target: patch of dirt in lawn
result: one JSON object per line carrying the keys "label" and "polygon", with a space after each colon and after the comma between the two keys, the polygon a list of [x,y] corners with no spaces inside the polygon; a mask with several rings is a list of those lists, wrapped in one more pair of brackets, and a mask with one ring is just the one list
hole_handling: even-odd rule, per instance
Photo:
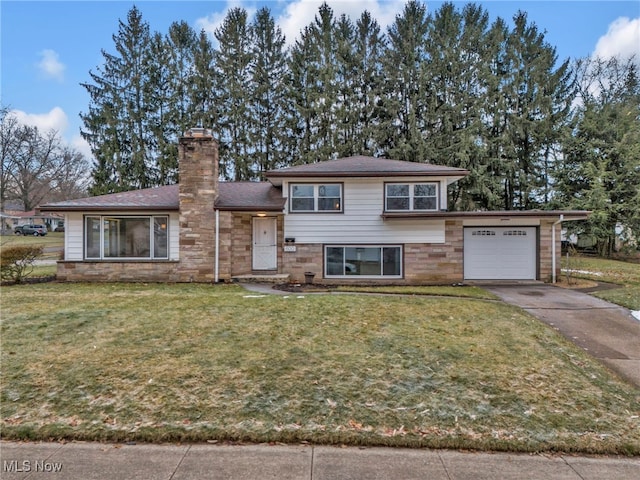
{"label": "patch of dirt in lawn", "polygon": [[590,293],[598,291],[610,290],[612,289],[621,288],[621,285],[604,282],[598,282],[590,280],[578,278],[572,278],[568,283],[566,277],[562,277],[557,280],[556,286],[569,289],[578,290],[585,293]]}

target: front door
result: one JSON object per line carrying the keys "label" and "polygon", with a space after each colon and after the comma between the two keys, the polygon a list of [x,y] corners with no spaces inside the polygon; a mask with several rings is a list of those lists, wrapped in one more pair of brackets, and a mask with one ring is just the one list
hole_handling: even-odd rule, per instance
{"label": "front door", "polygon": [[277,270],[277,217],[254,217],[253,222],[253,242],[252,265],[252,270]]}

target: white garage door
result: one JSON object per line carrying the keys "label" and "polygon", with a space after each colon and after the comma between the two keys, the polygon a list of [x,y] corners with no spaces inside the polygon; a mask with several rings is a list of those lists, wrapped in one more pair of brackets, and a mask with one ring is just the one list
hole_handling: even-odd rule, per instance
{"label": "white garage door", "polygon": [[464,279],[469,280],[535,280],[537,276],[536,261],[536,227],[465,227],[464,232]]}

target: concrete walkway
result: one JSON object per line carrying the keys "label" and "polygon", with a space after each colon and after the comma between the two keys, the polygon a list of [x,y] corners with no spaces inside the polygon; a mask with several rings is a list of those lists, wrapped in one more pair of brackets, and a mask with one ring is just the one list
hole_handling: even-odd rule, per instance
{"label": "concrete walkway", "polygon": [[545,455],[467,453],[442,450],[419,450],[380,448],[347,448],[312,446],[280,446],[258,445],[235,446],[201,445],[121,445],[90,443],[24,443],[0,442],[0,477],[4,480],[24,479],[119,480],[139,479],[150,480],[256,479],[299,480],[371,480],[375,479],[402,480],[526,479],[567,480],[637,479],[640,471],[640,458]]}
{"label": "concrete walkway", "polygon": [[640,388],[640,322],[632,316],[629,310],[581,292],[543,284],[525,285],[483,286],[507,303],[518,306],[554,328],[567,338],[585,350],[635,386]]}

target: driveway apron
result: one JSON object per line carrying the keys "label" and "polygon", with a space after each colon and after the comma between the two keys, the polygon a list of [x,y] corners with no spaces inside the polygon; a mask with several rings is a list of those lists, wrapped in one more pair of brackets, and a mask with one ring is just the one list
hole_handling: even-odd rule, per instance
{"label": "driveway apron", "polygon": [[508,285],[486,286],[485,288],[500,297],[504,302],[520,307],[557,330],[563,335],[631,383],[640,389],[640,321],[636,320],[626,309],[581,292],[541,284],[539,285]]}

